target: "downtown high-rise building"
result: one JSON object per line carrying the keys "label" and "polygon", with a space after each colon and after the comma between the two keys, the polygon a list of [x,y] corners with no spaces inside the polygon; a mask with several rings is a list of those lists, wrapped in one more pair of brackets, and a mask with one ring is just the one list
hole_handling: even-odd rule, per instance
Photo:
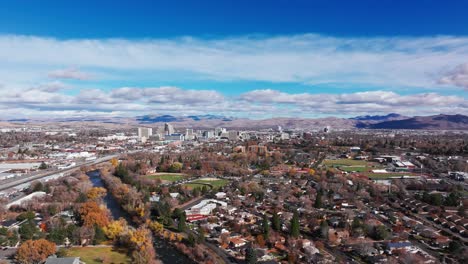
{"label": "downtown high-rise building", "polygon": [[174,127],[170,124],[169,123],[165,123],[164,128],[165,135],[170,135],[175,133]]}
{"label": "downtown high-rise building", "polygon": [[141,140],[143,138],[147,139],[152,136],[153,133],[152,128],[143,127],[139,127],[138,130],[138,136]]}

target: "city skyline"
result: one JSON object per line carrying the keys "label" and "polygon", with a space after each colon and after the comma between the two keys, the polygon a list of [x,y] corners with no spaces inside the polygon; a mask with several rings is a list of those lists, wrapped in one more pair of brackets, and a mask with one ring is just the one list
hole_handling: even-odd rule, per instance
{"label": "city skyline", "polygon": [[64,5],[57,1],[46,1],[40,5],[21,2],[4,4],[0,10],[0,57],[4,63],[0,67],[0,102],[1,118],[73,117],[90,116],[186,115],[213,114],[257,119],[277,117],[321,117],[330,116],[347,117],[360,115],[397,113],[405,115],[468,114],[467,90],[468,86],[468,30],[461,25],[468,23],[461,11],[464,7],[462,3],[445,6],[432,2],[425,5],[383,2],[379,7],[369,2],[342,5],[348,14],[334,4],[299,2],[289,5],[280,1],[271,5],[262,2],[252,5],[242,2],[234,6],[224,3],[153,4],[143,1],[138,4],[118,2],[113,5],[107,2]]}

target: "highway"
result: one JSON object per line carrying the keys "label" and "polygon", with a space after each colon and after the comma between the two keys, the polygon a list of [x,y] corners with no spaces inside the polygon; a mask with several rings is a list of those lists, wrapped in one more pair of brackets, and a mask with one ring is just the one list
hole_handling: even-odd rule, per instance
{"label": "highway", "polygon": [[120,154],[114,154],[112,155],[105,156],[92,161],[85,162],[69,168],[61,170],[49,171],[39,174],[35,175],[25,176],[20,179],[5,183],[0,183],[0,191],[1,191],[13,188],[23,184],[42,179],[49,176],[59,174],[64,174],[69,173],[81,168],[83,166],[90,166],[109,161],[113,158],[117,158]]}

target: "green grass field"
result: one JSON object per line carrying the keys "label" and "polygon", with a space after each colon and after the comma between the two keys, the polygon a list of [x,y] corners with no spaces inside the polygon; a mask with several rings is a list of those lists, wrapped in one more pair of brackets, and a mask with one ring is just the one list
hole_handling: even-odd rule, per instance
{"label": "green grass field", "polygon": [[342,170],[348,172],[364,172],[368,171],[368,167],[364,166],[343,166],[339,168]]}
{"label": "green grass field", "polygon": [[162,181],[173,182],[181,180],[185,178],[186,176],[185,174],[177,173],[157,173],[159,174],[154,174],[146,176],[149,179],[161,179]]}
{"label": "green grass field", "polygon": [[80,257],[80,260],[88,264],[112,263],[115,264],[131,264],[131,259],[127,255],[126,250],[119,251],[111,247],[76,247],[65,250],[68,257]]}
{"label": "green grass field", "polygon": [[344,159],[330,160],[328,159],[323,161],[323,164],[327,166],[366,166],[367,162],[368,161],[362,160],[358,160]]}
{"label": "green grass field", "polygon": [[222,179],[218,179],[214,180],[196,180],[189,183],[183,184],[183,187],[187,187],[189,189],[199,188],[201,189],[204,185],[205,184],[209,184],[216,188],[222,187],[228,184],[229,182],[228,180]]}
{"label": "green grass field", "polygon": [[224,179],[219,179],[211,181],[207,180],[196,180],[190,183],[197,183],[210,184],[214,187],[216,188],[225,186],[226,185],[230,182],[229,181]]}

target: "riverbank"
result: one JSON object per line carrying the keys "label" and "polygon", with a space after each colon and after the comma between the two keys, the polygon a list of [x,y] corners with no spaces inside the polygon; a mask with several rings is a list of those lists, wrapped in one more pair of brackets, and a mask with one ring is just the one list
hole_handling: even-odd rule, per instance
{"label": "riverbank", "polygon": [[[156,236],[153,236],[154,247],[156,251],[159,260],[166,264],[195,264],[195,262],[179,251],[167,241],[163,239]],[[106,205],[110,211],[113,218],[116,220],[121,217],[125,219],[129,224],[136,228],[137,227],[130,217],[128,213],[124,211],[116,200],[108,190],[106,195],[103,200]],[[101,177],[101,172],[98,170],[87,172],[87,174],[90,180],[94,187],[102,187],[107,189],[104,182]]]}

